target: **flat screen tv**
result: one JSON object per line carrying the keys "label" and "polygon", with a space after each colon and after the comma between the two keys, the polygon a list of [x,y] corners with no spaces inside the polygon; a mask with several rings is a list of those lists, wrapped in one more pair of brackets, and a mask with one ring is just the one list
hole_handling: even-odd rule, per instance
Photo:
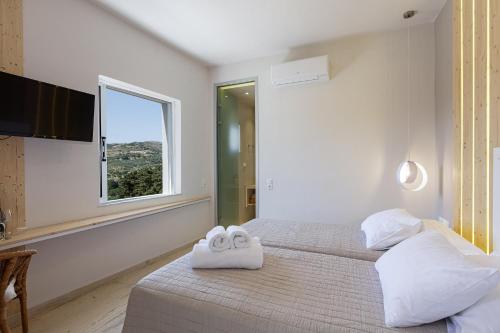
{"label": "flat screen tv", "polygon": [[7,73],[0,71],[0,135],[56,139],[91,142],[93,137],[94,111],[94,95]]}

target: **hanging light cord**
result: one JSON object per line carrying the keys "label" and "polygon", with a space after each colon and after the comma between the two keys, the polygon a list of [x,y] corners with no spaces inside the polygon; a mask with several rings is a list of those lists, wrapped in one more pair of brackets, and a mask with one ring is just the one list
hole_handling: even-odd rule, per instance
{"label": "hanging light cord", "polygon": [[411,161],[411,140],[410,127],[411,121],[410,117],[411,109],[411,90],[410,75],[411,71],[410,64],[411,58],[410,31],[410,25],[409,18],[405,18],[408,22],[407,27],[407,53],[408,57],[407,64],[407,116],[407,128],[408,132],[407,133],[408,155],[408,160]]}

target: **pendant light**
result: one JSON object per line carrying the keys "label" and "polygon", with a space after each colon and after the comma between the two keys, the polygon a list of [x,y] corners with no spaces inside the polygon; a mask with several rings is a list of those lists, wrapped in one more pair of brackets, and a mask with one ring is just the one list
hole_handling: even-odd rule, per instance
{"label": "pendant light", "polygon": [[407,80],[408,78],[407,88],[407,92],[408,132],[408,159],[400,164],[397,173],[397,179],[402,188],[411,191],[418,191],[424,188],[427,183],[428,179],[427,173],[424,167],[411,159],[410,145],[410,121],[411,105],[410,98],[411,94],[410,77],[410,62],[411,58],[410,47],[410,28],[409,19],[416,15],[416,11],[412,10],[403,13],[403,18],[408,21],[407,29],[408,63]]}

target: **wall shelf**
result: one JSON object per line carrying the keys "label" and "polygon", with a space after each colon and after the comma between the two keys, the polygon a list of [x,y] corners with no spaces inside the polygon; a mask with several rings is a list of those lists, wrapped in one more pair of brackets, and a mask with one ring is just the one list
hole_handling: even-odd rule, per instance
{"label": "wall shelf", "polygon": [[245,187],[246,191],[246,207],[256,206],[256,186],[254,185],[250,185]]}
{"label": "wall shelf", "polygon": [[66,222],[43,227],[29,228],[17,234],[6,240],[0,240],[0,250],[26,245],[46,240],[72,234],[105,226],[122,222],[126,222],[138,218],[156,214],[171,210],[212,200],[210,196],[200,196],[198,197],[193,197],[171,203],[144,208],[137,209],[95,217],[85,219]]}

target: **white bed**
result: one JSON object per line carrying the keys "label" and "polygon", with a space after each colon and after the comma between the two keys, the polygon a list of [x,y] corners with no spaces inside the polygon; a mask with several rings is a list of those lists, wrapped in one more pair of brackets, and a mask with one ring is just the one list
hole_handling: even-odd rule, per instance
{"label": "white bed", "polygon": [[[261,270],[221,269],[208,270],[191,268],[189,254],[143,278],[133,289],[129,300],[123,333],[182,332],[230,333],[237,332],[277,333],[320,332],[447,332],[446,321],[442,321],[418,327],[406,328],[389,328],[385,325],[382,289],[374,261],[385,252],[365,250],[358,227],[281,222],[272,220],[255,220],[244,225],[253,236],[259,236],[264,246],[264,266]],[[423,230],[436,230],[442,234],[464,254],[484,254],[483,252],[437,221],[424,221]],[[310,240],[301,232],[305,229],[312,230],[315,236]],[[346,241],[339,238],[342,234],[351,241]]]}
{"label": "white bed", "polygon": [[[259,218],[250,221],[242,225],[252,236],[260,237],[261,245],[282,248],[334,255],[344,257],[372,261],[376,261],[379,257],[383,255],[384,251],[370,250],[366,248],[364,234],[360,228],[360,224],[353,224],[349,225],[341,224],[329,224],[300,222]],[[442,224],[434,220],[423,220],[423,230],[436,230],[442,234],[463,253],[469,255],[473,255],[484,254],[484,252],[461,237],[453,231]]]}
{"label": "white bed", "polygon": [[372,262],[323,254],[269,247],[265,247],[264,267],[260,270],[250,271],[237,269],[197,270],[190,267],[190,254],[185,256],[142,279],[134,288],[130,296],[123,333],[193,332],[216,333],[288,333],[311,332],[403,332],[446,333],[446,323],[442,321],[419,327],[395,329],[386,327],[384,323],[383,297],[377,273]]}
{"label": "white bed", "polygon": [[385,252],[381,251],[366,249],[364,233],[360,230],[360,224],[353,224],[349,225],[343,224],[312,223],[258,218],[241,225],[248,231],[251,236],[258,237],[263,245],[267,246],[312,252],[370,261],[375,261]]}

